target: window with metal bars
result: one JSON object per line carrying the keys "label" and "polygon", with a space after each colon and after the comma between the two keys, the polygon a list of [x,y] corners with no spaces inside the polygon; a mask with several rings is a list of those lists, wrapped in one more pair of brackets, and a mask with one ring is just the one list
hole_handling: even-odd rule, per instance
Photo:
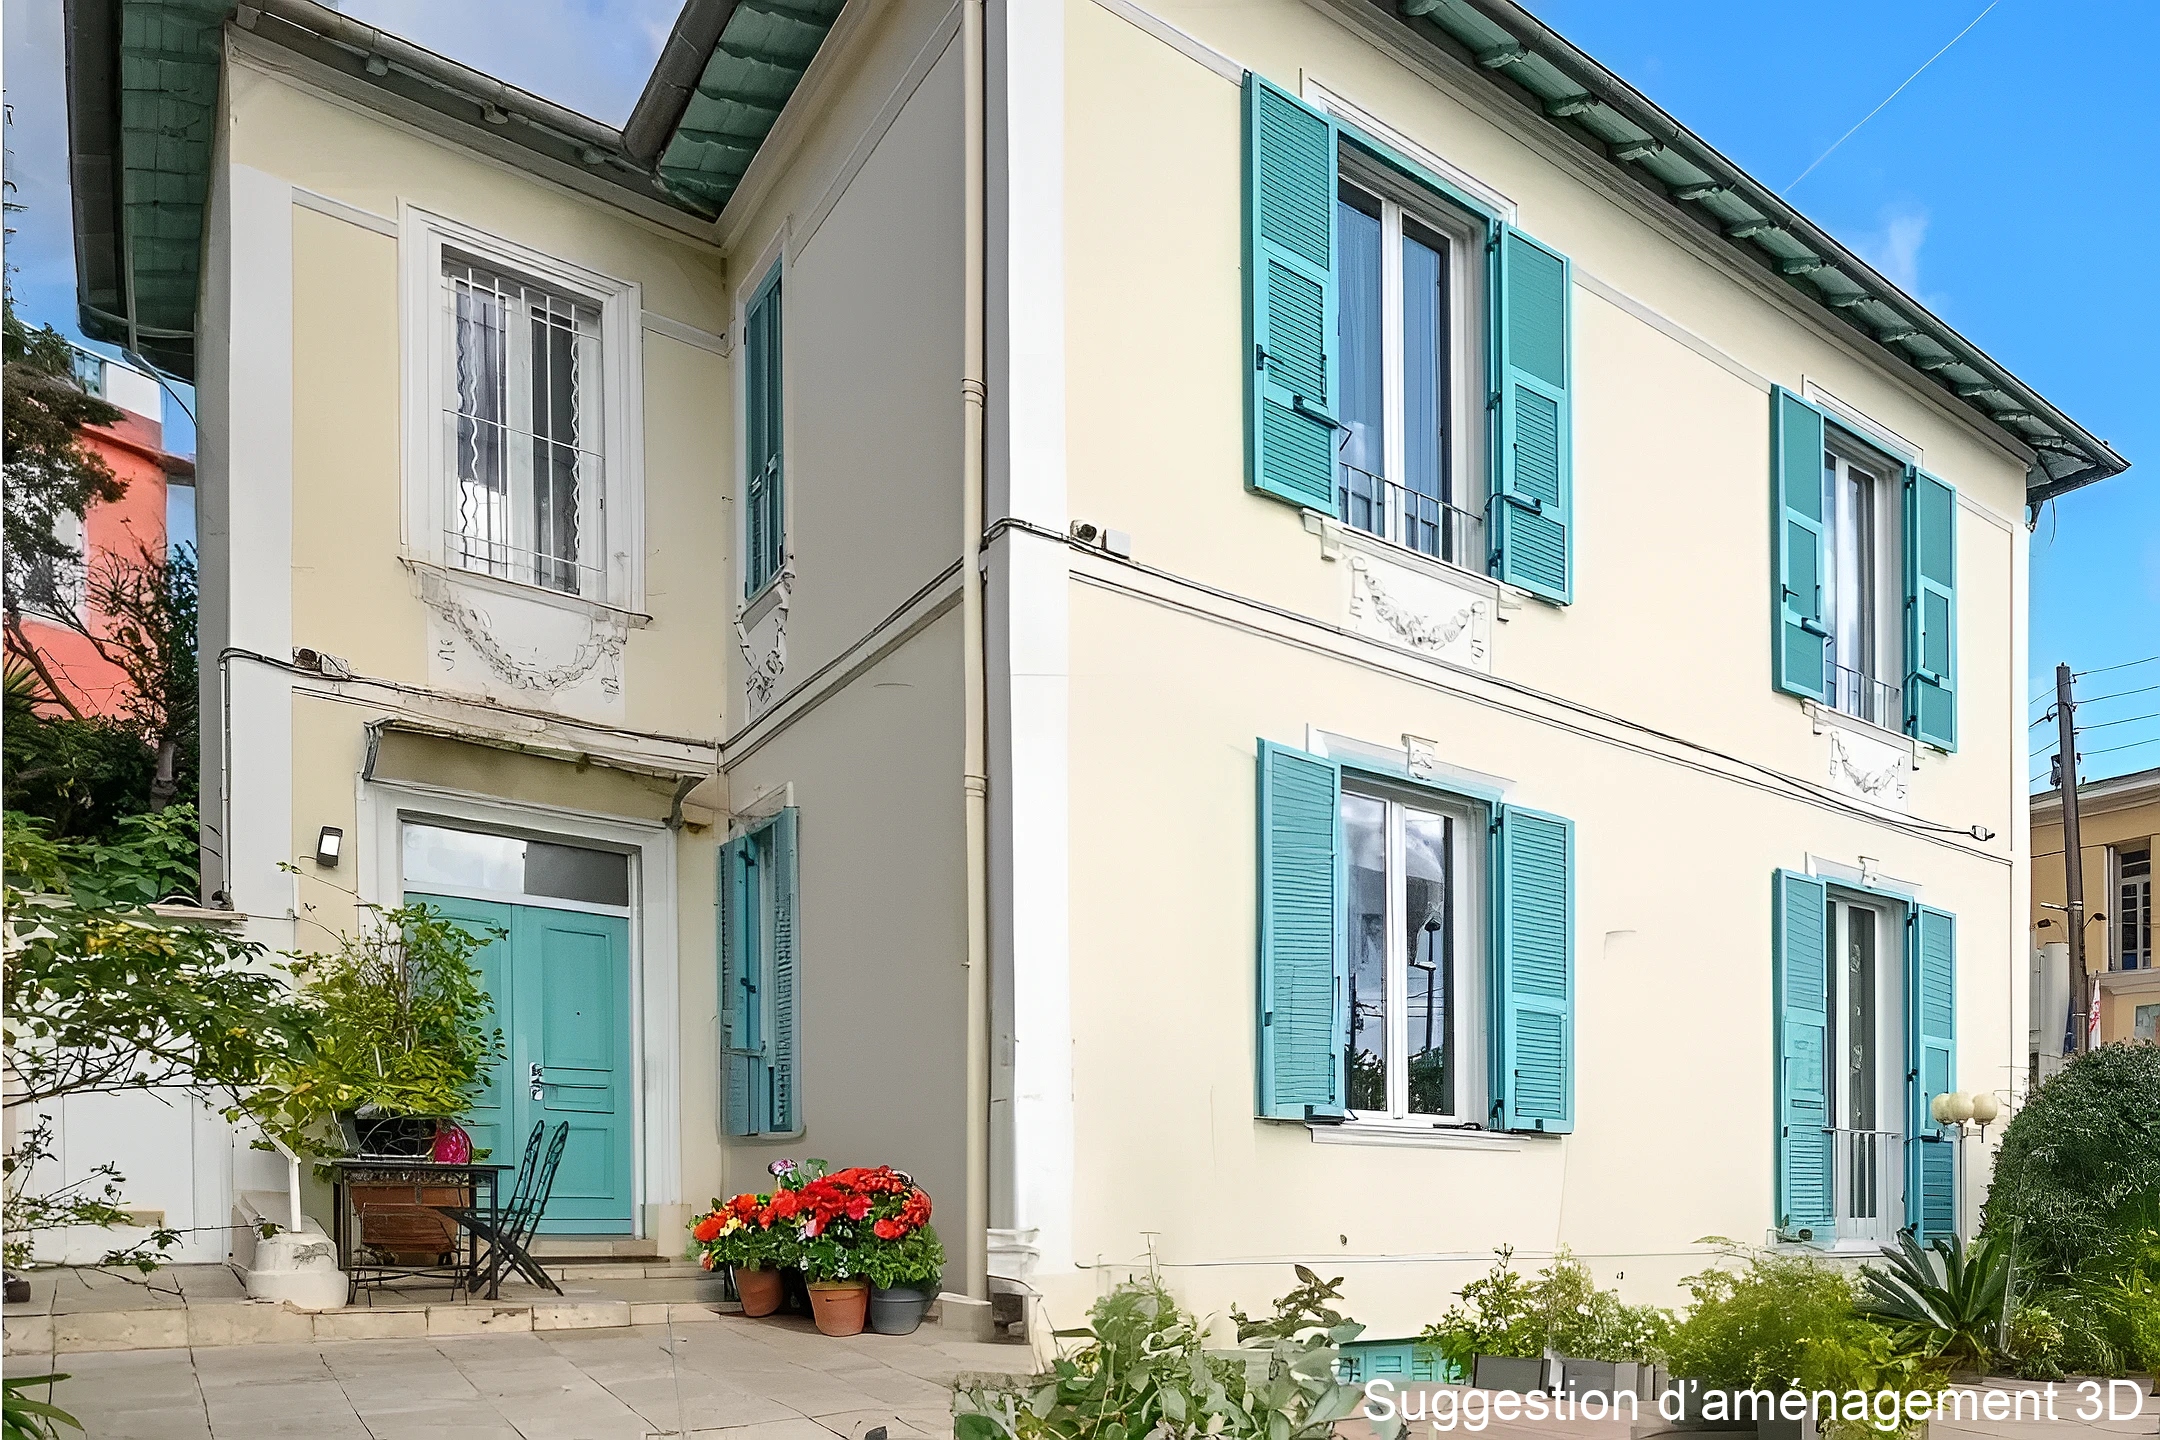
{"label": "window with metal bars", "polygon": [[442,272],[449,352],[444,415],[452,461],[443,517],[446,557],[458,568],[571,594],[605,600],[600,306],[560,293],[445,250]]}

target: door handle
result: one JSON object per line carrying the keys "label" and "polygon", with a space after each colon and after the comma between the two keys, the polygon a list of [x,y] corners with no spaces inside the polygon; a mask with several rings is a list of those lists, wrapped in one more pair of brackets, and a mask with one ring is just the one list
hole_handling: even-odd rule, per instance
{"label": "door handle", "polygon": [[536,1102],[544,1100],[544,1082],[542,1078],[542,1065],[536,1061],[529,1064],[528,1073],[528,1081],[531,1099]]}

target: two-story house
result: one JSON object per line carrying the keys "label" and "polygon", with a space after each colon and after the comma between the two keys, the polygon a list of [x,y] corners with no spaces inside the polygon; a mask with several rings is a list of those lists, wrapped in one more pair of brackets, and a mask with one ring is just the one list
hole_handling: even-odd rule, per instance
{"label": "two-story house", "polygon": [[480,1121],[570,1112],[578,1126],[557,1230],[677,1246],[688,1209],[792,1154],[904,1165],[935,1193],[955,1290],[1030,1292],[1062,1324],[1108,1281],[1152,1262],[1202,1312],[1278,1294],[1294,1259],[1349,1276],[1351,1309],[1384,1335],[1424,1324],[1502,1243],[1533,1260],[1564,1244],[1633,1295],[1669,1299],[1710,1236],[1830,1248],[1970,1227],[1989,1173],[1985,1149],[1929,1119],[1943,1090],[2011,1092],[2024,1075],[2028,857],[2023,765],[2027,509],[2126,462],[1729,160],[1509,0],[794,0],[691,0],[624,130],[605,128],[302,0],[161,5],[168,25],[88,39],[75,9],[78,176],[88,313],[156,340],[201,384],[209,836],[223,897],[278,943],[306,945],[366,904],[422,897],[509,931],[488,972],[514,1053]]}

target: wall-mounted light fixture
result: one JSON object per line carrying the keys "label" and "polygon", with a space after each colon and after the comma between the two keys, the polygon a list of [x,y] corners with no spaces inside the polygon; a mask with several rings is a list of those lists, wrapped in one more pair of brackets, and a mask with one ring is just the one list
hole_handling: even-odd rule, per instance
{"label": "wall-mounted light fixture", "polygon": [[323,868],[336,868],[339,864],[342,850],[343,832],[341,828],[332,826],[323,826],[319,832],[317,848],[314,857],[316,863]]}

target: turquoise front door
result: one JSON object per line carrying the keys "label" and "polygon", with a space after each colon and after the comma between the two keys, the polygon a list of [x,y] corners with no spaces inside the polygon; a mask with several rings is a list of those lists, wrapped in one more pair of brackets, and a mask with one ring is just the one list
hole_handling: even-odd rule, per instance
{"label": "turquoise front door", "polygon": [[[628,1233],[633,1229],[630,991],[627,918],[544,907],[409,893],[406,901],[426,904],[476,931],[502,932],[474,957],[503,1033],[505,1054],[463,1121],[477,1146],[490,1148],[493,1160],[515,1166],[534,1123],[570,1124],[568,1142],[540,1225],[543,1232]],[[506,1202],[514,1171],[504,1176]]]}

